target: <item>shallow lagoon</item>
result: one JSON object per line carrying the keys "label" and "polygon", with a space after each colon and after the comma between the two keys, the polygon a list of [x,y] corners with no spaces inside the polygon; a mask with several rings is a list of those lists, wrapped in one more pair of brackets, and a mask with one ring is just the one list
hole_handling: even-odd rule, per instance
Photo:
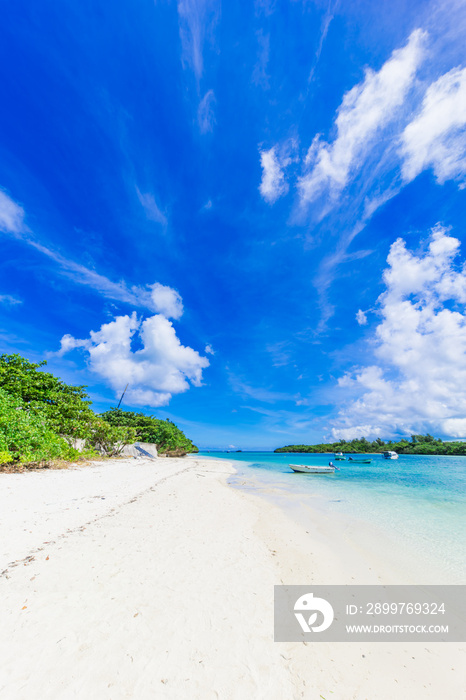
{"label": "shallow lagoon", "polygon": [[384,531],[395,545],[422,558],[422,565],[429,563],[443,574],[443,583],[466,583],[466,457],[401,455],[398,460],[386,460],[380,455],[369,455],[373,460],[371,464],[357,464],[347,460],[335,463],[340,470],[333,475],[317,475],[295,474],[289,468],[289,463],[308,464],[327,464],[334,454],[294,454],[263,452],[243,452],[239,453],[205,452],[205,456],[227,459],[234,462],[238,472],[231,480],[233,486],[255,490],[267,495],[279,494],[281,504],[306,503],[336,516],[350,516]]}

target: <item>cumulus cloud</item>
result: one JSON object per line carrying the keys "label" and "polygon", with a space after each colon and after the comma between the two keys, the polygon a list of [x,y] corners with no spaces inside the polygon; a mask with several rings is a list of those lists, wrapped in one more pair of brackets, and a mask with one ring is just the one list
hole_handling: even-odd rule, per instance
{"label": "cumulus cloud", "polygon": [[262,170],[262,177],[259,189],[262,196],[266,201],[272,204],[279,198],[288,192],[289,186],[285,178],[285,170],[290,164],[296,160],[293,154],[297,146],[294,140],[290,139],[280,146],[276,145],[268,150],[260,150],[260,158]]}
{"label": "cumulus cloud", "polygon": [[466,69],[454,69],[442,76],[427,89],[423,101],[421,111],[405,129],[402,136],[402,144],[400,154],[403,160],[402,167],[402,177],[405,182],[409,182],[425,169],[432,168],[438,182],[442,184],[449,179],[458,179],[463,188],[466,184]]}
{"label": "cumulus cloud", "polygon": [[0,188],[0,230],[14,234],[20,234],[24,229],[24,217],[25,213],[23,208],[15,202]]}
{"label": "cumulus cloud", "polygon": [[199,128],[202,134],[212,132],[215,124],[215,104],[216,102],[214,92],[212,89],[208,90],[200,102],[198,109],[198,120]]}
{"label": "cumulus cloud", "polygon": [[183,313],[183,304],[182,299],[178,292],[170,287],[157,283],[156,283],[151,286],[151,297],[154,309],[168,318],[179,319]]}
{"label": "cumulus cloud", "polygon": [[366,325],[367,323],[367,315],[360,308],[356,314],[356,319],[358,324],[361,325]]}
{"label": "cumulus cloud", "polygon": [[377,73],[367,67],[364,80],[344,95],[335,123],[336,137],[332,143],[321,140],[320,134],[315,137],[305,159],[306,172],[298,182],[298,187],[301,203],[306,204],[313,201],[323,193],[335,198],[344,189],[351,177],[361,166],[368,151],[373,144],[374,137],[393,120],[411,88],[418,68],[423,58],[426,34],[418,29],[412,33],[405,47],[396,50]]}
{"label": "cumulus cloud", "polygon": [[[91,332],[88,339],[78,339],[66,334],[61,341],[60,355],[77,348],[83,348],[88,354],[90,368],[112,387],[117,395],[125,385],[130,384],[126,396],[131,404],[155,407],[167,405],[173,395],[187,391],[191,385],[201,386],[203,369],[209,366],[209,360],[190,347],[182,345],[171,322],[160,313],[141,320],[134,311],[132,315],[117,316],[114,320],[101,326],[100,330]],[[132,349],[136,341],[142,346],[139,350]]]}
{"label": "cumulus cloud", "polygon": [[378,300],[378,308],[382,319],[375,331],[375,364],[345,374],[339,381],[340,387],[352,397],[332,426],[332,434],[337,439],[364,435],[374,437],[425,431],[456,437],[465,437],[466,393],[466,265],[457,264],[460,241],[449,234],[445,228],[438,226],[432,230],[426,250],[416,254],[407,249],[405,241],[399,238],[391,247],[383,277],[386,288]]}
{"label": "cumulus cloud", "polygon": [[263,198],[270,203],[274,203],[277,199],[287,193],[289,188],[288,184],[285,180],[283,169],[277,156],[276,147],[272,147],[271,149],[260,152],[260,157],[262,169],[262,178],[260,186],[260,191]]}

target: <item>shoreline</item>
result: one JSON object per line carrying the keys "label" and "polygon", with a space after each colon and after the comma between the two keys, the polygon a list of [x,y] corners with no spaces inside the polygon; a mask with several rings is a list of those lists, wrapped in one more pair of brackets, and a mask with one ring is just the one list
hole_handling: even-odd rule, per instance
{"label": "shoreline", "polygon": [[[235,476],[228,483],[234,488],[261,498],[279,508],[292,521],[309,532],[325,547],[331,549],[332,542],[345,541],[345,550],[340,546],[338,554],[341,563],[345,559],[347,569],[351,569],[354,561],[366,562],[367,580],[338,580],[336,583],[361,583],[359,584],[380,583],[387,585],[461,585],[465,581],[451,581],[449,572],[434,558],[419,552],[411,541],[407,547],[404,541],[402,550],[399,543],[386,529],[370,520],[364,520],[346,512],[329,511],[326,499],[322,495],[312,494],[312,501],[301,494],[297,495],[272,487],[268,488],[251,480],[250,484],[244,483],[235,483]],[[358,568],[358,579],[364,569]],[[419,580],[419,571],[422,571],[422,581]]]}
{"label": "shoreline", "polygon": [[[464,533],[464,499],[460,496],[464,488],[464,469],[455,461],[457,491],[450,485],[444,492],[441,473],[446,471],[445,461],[442,457],[426,459],[443,461],[437,470],[431,465],[425,466],[425,459],[414,455],[415,464],[403,464],[395,469],[384,461],[372,467],[342,467],[341,476],[291,478],[289,468],[283,455],[276,455],[277,460],[270,460],[264,455],[254,459],[253,455],[246,456],[241,460],[233,459],[239,474],[231,479],[233,485],[249,489],[275,503],[303,526],[312,525],[318,510],[318,522],[325,522],[337,540],[339,532],[351,536],[358,551],[367,550],[370,561],[382,551],[384,570],[392,569],[393,574],[389,580],[395,583],[418,583],[420,578],[424,584],[462,585],[466,583],[464,551],[466,544]],[[308,456],[304,464],[317,463]],[[434,476],[429,475],[430,466]]]}
{"label": "shoreline", "polygon": [[[331,697],[337,700],[433,699],[449,695],[460,698],[465,685],[461,669],[466,652],[456,644],[375,643],[347,643],[279,644],[273,642],[273,585],[281,583],[377,583],[384,574],[355,555],[346,559],[344,544],[323,524],[320,533],[309,531],[268,500],[227,485],[234,471],[234,462],[194,457],[155,461],[133,460],[121,470],[122,462],[52,472],[66,476],[53,491],[45,472],[0,476],[5,505],[13,511],[16,496],[23,508],[16,508],[16,520],[5,515],[6,532],[35,524],[35,553],[0,577],[1,652],[0,695],[7,700],[32,700],[36,697],[117,700],[124,698],[203,699],[252,697],[267,700]],[[24,504],[25,482],[7,488],[6,478],[27,479],[33,474],[47,484],[43,493],[37,479],[29,493],[35,494],[36,508],[32,514]],[[18,535],[8,551],[19,558],[33,540]],[[44,545],[44,534],[55,536]]]}

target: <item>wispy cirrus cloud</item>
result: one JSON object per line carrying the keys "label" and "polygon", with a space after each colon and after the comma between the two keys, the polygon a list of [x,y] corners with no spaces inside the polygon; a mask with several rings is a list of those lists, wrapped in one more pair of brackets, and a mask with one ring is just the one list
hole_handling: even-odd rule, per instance
{"label": "wispy cirrus cloud", "polygon": [[91,288],[107,298],[126,303],[137,308],[144,308],[154,311],[163,311],[168,317],[179,318],[183,309],[181,298],[176,290],[158,283],[143,286],[135,285],[130,286],[123,280],[115,282],[95,271],[68,258],[37,241],[25,223],[25,210],[4,192],[0,189],[0,230],[16,237],[20,237],[21,241],[57,264],[58,272],[74,282]]}
{"label": "wispy cirrus cloud", "polygon": [[329,28],[339,4],[340,0],[329,0],[327,10],[324,16],[321,29],[318,46],[315,55],[315,59],[309,75],[308,82],[312,82],[320,59],[324,43],[328,33]]}
{"label": "wispy cirrus cloud", "polygon": [[23,303],[21,299],[18,299],[18,298],[8,294],[4,295],[5,294],[0,294],[0,304],[3,304],[7,306],[13,306],[18,305]]}
{"label": "wispy cirrus cloud", "polygon": [[215,124],[215,105],[216,103],[214,91],[211,89],[206,92],[199,104],[198,111],[198,120],[199,128],[202,134],[212,132]]}
{"label": "wispy cirrus cloud", "polygon": [[182,48],[182,65],[191,69],[195,78],[198,104],[197,111],[197,122],[200,133],[205,134],[213,131],[216,122],[215,113],[215,107],[216,101],[213,89],[207,90],[201,99],[201,83],[204,73],[204,46],[207,41],[213,43],[214,32],[220,13],[220,0],[178,0],[177,4],[179,21],[179,30]]}
{"label": "wispy cirrus cloud", "polygon": [[179,29],[182,48],[182,60],[184,65],[192,69],[198,83],[203,75],[204,67],[203,49],[206,38],[210,37],[220,14],[220,3],[216,0],[178,0]]}
{"label": "wispy cirrus cloud", "polygon": [[237,377],[233,375],[230,375],[230,382],[234,390],[235,391],[245,397],[249,397],[262,402],[269,403],[274,403],[278,401],[291,401],[296,400],[297,396],[284,392],[280,392],[261,387],[253,387],[242,381]]}
{"label": "wispy cirrus cloud", "polygon": [[[426,31],[419,27],[411,33],[405,45],[395,50],[378,71],[366,68],[364,79],[344,94],[333,121],[334,138],[324,140],[317,134],[302,161],[303,173],[296,178],[294,172],[287,168],[290,162],[282,158],[277,146],[260,151],[262,174],[260,189],[263,198],[271,205],[287,193],[292,183],[297,189],[297,203],[290,219],[291,223],[319,222],[325,232],[341,231],[334,241],[334,249],[324,255],[314,279],[320,300],[322,315],[316,331],[321,332],[334,311],[327,294],[341,263],[347,260],[349,247],[375,213],[424,170],[432,169],[440,185],[450,179],[458,181],[460,189],[466,182],[466,69],[459,67],[431,79],[433,68],[432,55],[443,47],[439,37],[431,39]],[[329,4],[328,17],[333,15]],[[432,19],[428,27],[433,31]]]}
{"label": "wispy cirrus cloud", "polygon": [[13,234],[21,234],[25,229],[24,219],[25,215],[24,209],[12,199],[8,195],[4,190],[0,189],[0,230],[6,232]]}
{"label": "wispy cirrus cloud", "polygon": [[335,120],[336,138],[331,142],[322,141],[320,135],[316,135],[307,153],[304,163],[307,172],[297,181],[300,204],[304,207],[322,195],[334,201],[360,168],[377,135],[397,116],[397,110],[403,105],[425,53],[426,33],[417,28],[411,35],[405,47],[396,50],[377,73],[367,67],[364,80],[344,95]]}
{"label": "wispy cirrus cloud", "polygon": [[343,404],[339,416],[331,425],[333,437],[347,439],[364,435],[368,437],[403,435],[428,431],[453,437],[466,437],[466,262],[458,266],[457,259],[461,242],[449,234],[443,226],[437,226],[432,230],[427,248],[417,254],[408,250],[404,239],[398,238],[391,247],[383,277],[386,289],[378,299],[377,310],[381,317],[373,335],[374,353],[374,364],[358,368],[340,378],[339,386],[352,397]]}
{"label": "wispy cirrus cloud", "polygon": [[139,200],[145,211],[147,218],[163,226],[167,226],[167,218],[165,214],[161,211],[157,203],[153,194],[149,193],[142,193],[136,186],[136,192]]}
{"label": "wispy cirrus cloud", "polygon": [[252,81],[256,86],[260,86],[265,90],[269,89],[270,85],[270,77],[267,73],[267,68],[269,60],[270,48],[270,34],[265,34],[261,28],[256,34],[258,43],[258,48],[257,59],[252,76]]}

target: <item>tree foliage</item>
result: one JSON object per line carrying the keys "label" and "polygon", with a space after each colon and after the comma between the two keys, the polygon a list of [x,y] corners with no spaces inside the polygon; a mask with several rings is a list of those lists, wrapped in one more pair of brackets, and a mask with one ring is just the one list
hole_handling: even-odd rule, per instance
{"label": "tree foliage", "polygon": [[290,445],[276,449],[275,452],[323,453],[341,452],[353,454],[381,453],[385,451],[395,451],[399,454],[450,455],[466,455],[466,442],[444,442],[429,435],[411,435],[409,441],[406,437],[396,442],[392,441],[385,442],[379,438],[371,442],[363,437],[349,441],[341,440],[337,442],[312,445]]}
{"label": "tree foliage", "polygon": [[[78,452],[72,449],[75,439],[84,439],[86,447],[91,450],[98,449],[108,455],[118,454],[123,444],[134,441],[136,432],[132,428],[109,425],[90,409],[91,401],[85,391],[86,387],[69,385],[50,373],[42,371],[47,362],[33,363],[17,354],[2,354],[0,358],[0,389],[3,393],[3,410],[7,410],[8,398],[17,402],[14,407],[18,409],[11,431],[3,420],[3,435],[8,437],[10,446],[5,451],[2,458],[4,463],[8,456],[25,461],[35,461],[57,457],[64,458],[66,454],[77,456]],[[45,443],[49,444],[49,449],[45,449]],[[36,436],[32,442],[32,432]],[[10,410],[4,414],[12,415]],[[40,443],[39,432],[42,436]]]}
{"label": "tree foliage", "polygon": [[137,413],[115,408],[101,414],[101,418],[111,425],[122,427],[124,426],[134,428],[136,432],[137,439],[143,442],[156,443],[159,453],[169,453],[171,452],[182,453],[198,452],[198,449],[192,442],[174,423],[169,420],[164,420],[158,419],[153,416],[147,416],[141,413]]}
{"label": "tree foliage", "polygon": [[89,438],[89,423],[96,416],[90,408],[91,401],[85,391],[86,387],[69,385],[53,375],[40,369],[46,365],[46,360],[39,363],[33,363],[17,354],[8,355],[4,354],[0,356],[0,385],[7,393],[20,399],[32,409],[42,411],[55,431],[62,435],[68,435],[78,438]]}
{"label": "tree foliage", "polygon": [[4,389],[0,388],[0,464],[14,461],[29,462],[36,462],[54,459],[72,459],[78,457],[79,453],[54,431],[44,412],[33,410],[20,398],[7,393]]}

